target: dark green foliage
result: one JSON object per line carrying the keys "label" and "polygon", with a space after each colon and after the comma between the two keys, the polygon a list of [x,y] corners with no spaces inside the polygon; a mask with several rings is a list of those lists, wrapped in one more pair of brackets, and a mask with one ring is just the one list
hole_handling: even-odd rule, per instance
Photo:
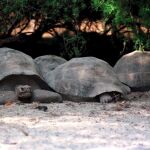
{"label": "dark green foliage", "polygon": [[67,34],[63,34],[64,50],[61,54],[62,57],[65,57],[70,58],[82,56],[82,53],[83,55],[86,49],[86,41],[82,34],[78,32],[75,35],[71,36],[70,36]]}
{"label": "dark green foliage", "polygon": [[[150,30],[149,32],[150,26],[150,1],[148,0],[142,1],[144,0],[136,0],[138,1],[130,0],[92,0],[92,5],[94,10],[95,9],[98,11],[102,12],[104,20],[105,20],[107,24],[107,20],[112,25],[113,29],[116,29],[116,27],[123,25],[128,28],[131,29],[134,35],[133,36],[133,40],[135,44],[135,49],[139,50],[143,50],[146,48],[150,48]],[[147,31],[144,32],[141,28],[142,27],[144,27]]]}
{"label": "dark green foliage", "polygon": [[[54,35],[62,39],[64,43],[64,50],[61,55],[68,55],[68,57],[72,57],[79,56],[85,52],[86,46],[86,41],[82,34],[79,27],[84,19],[91,21],[102,20],[105,22],[105,26],[111,27],[105,32],[100,34],[107,35],[108,31],[112,31],[112,37],[119,38],[126,43],[129,39],[125,37],[119,32],[123,29],[126,28],[133,32],[133,37],[130,37],[134,43],[134,49],[144,50],[150,48],[150,1],[148,0],[143,1],[143,0],[89,0],[42,0],[0,0],[0,20],[1,24],[0,29],[0,39],[11,36],[12,29],[19,27],[21,30],[18,35],[22,34],[21,31],[27,26],[31,19],[35,20],[37,27],[34,33],[31,34],[31,36],[34,40],[38,40],[42,35],[45,32],[52,30],[56,27],[62,27],[74,32],[74,36],[70,36],[66,34],[62,34],[61,38],[58,34]],[[20,25],[21,21],[24,23]],[[142,30],[143,27],[146,30]]]}

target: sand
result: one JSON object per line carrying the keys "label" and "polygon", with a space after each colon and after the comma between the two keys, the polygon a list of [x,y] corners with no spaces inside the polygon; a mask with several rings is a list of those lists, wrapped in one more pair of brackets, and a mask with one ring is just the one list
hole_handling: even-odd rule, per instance
{"label": "sand", "polygon": [[[66,101],[62,103],[40,104],[35,103],[29,104],[21,104],[11,103],[4,106],[2,104],[0,107],[0,150],[68,150],[150,150],[150,92],[140,92],[136,93],[132,93],[128,95],[129,101],[125,101],[114,103],[105,104],[95,103],[88,103],[84,102],[78,103],[74,102]],[[42,106],[47,106],[48,110],[46,111],[36,109],[37,105]]]}

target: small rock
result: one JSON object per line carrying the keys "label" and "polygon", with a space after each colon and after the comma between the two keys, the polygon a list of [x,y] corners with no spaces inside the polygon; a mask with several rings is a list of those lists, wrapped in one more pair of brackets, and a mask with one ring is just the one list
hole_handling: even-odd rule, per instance
{"label": "small rock", "polygon": [[37,106],[36,109],[41,110],[45,112],[48,110],[47,106]]}
{"label": "small rock", "polygon": [[17,99],[16,95],[14,91],[0,91],[0,105],[6,104],[8,102],[13,102],[17,101]]}
{"label": "small rock", "polygon": [[115,110],[117,111],[121,111],[125,109],[126,108],[130,108],[130,103],[129,103],[125,101],[121,101],[123,102],[118,102],[116,105]]}

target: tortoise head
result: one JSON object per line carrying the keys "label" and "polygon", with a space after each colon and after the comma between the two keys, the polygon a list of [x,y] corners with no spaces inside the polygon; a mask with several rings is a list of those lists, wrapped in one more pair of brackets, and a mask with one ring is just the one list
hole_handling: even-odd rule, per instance
{"label": "tortoise head", "polygon": [[32,97],[32,90],[31,86],[27,85],[17,85],[15,89],[16,95],[18,99],[18,100],[27,101],[25,100],[29,101]]}

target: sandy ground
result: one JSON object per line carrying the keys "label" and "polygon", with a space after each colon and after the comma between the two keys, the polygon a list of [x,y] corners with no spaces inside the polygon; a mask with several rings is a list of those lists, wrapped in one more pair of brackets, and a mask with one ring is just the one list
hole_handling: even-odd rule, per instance
{"label": "sandy ground", "polygon": [[46,112],[35,108],[37,104],[8,104],[4,106],[0,106],[0,150],[58,150],[150,150],[150,92],[143,93],[133,93],[128,96],[130,100],[126,102],[120,102],[107,104],[103,105],[98,103],[76,103],[67,101],[63,103],[41,104],[39,106],[47,106],[48,110]]}

